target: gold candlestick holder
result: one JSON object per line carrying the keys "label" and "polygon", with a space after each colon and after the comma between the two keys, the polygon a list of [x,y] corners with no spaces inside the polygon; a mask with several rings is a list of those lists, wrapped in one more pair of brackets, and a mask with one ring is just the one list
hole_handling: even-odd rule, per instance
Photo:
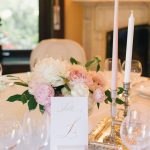
{"label": "gold candlestick holder", "polygon": [[112,102],[111,105],[111,123],[110,134],[104,138],[104,143],[113,144],[111,145],[116,145],[116,140],[115,142],[116,137],[115,139],[116,134],[115,130],[116,120],[116,115],[117,111],[116,104],[117,91],[116,90],[112,90],[111,93]]}
{"label": "gold candlestick holder", "polygon": [[117,110],[116,104],[117,92],[118,91],[112,90],[111,93],[111,97],[112,101],[111,106],[111,116],[107,118],[106,118],[100,122],[97,126],[91,133],[89,136],[89,143],[91,147],[95,148],[95,150],[103,148],[107,149],[118,149],[127,150],[127,149],[123,144],[120,135],[120,127],[123,120],[126,116],[129,108],[129,97],[130,83],[123,83],[124,93],[123,92],[124,104],[124,109]]}

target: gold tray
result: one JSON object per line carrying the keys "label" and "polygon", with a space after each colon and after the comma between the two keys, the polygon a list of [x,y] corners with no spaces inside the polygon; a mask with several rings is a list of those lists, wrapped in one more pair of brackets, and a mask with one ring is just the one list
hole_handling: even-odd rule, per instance
{"label": "gold tray", "polygon": [[110,135],[111,129],[111,118],[109,117],[105,118],[96,126],[96,128],[90,133],[89,138],[89,148],[90,146],[89,150],[91,147],[91,150],[127,150],[127,149],[122,143],[120,136],[120,125],[115,125],[115,134],[116,132],[115,140],[115,144],[112,144],[107,141],[108,136]]}

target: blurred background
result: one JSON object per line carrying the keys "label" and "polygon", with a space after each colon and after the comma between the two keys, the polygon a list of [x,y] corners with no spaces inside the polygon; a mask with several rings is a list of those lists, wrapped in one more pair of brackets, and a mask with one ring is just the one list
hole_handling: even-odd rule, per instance
{"label": "blurred background", "polygon": [[[39,42],[45,39],[56,38],[61,38],[70,39],[75,41],[80,44],[84,49],[88,60],[89,59],[96,55],[100,56],[102,60],[102,67],[104,64],[104,60],[111,57],[112,52],[113,18],[113,0],[31,0],[0,0],[0,62],[3,67],[3,74],[6,74],[20,72],[25,72],[30,70],[30,55],[33,49],[37,46]],[[136,19],[135,26],[134,42],[133,51],[133,59],[138,60],[142,63],[142,69],[143,67],[142,75],[150,77],[150,50],[149,46],[150,40],[149,36],[150,26],[149,28],[150,18],[149,7],[150,1],[138,0],[130,0],[130,5],[123,0],[120,0],[119,15],[119,56],[121,63],[125,60],[126,44],[127,34],[128,18],[130,14],[130,10],[133,10]]]}

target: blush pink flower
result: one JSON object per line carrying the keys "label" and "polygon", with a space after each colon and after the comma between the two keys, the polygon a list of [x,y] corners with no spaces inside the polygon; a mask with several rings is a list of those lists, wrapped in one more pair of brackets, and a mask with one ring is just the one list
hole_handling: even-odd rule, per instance
{"label": "blush pink flower", "polygon": [[42,84],[37,88],[36,87],[35,94],[35,98],[38,103],[42,105],[45,105],[50,103],[51,96],[52,98],[54,95],[54,90],[50,85]]}
{"label": "blush pink flower", "polygon": [[89,74],[91,77],[93,81],[93,83],[90,87],[91,90],[93,91],[99,87],[104,87],[105,83],[103,75],[102,76],[101,72],[90,71]]}
{"label": "blush pink flower", "polygon": [[34,94],[35,99],[37,102],[37,103],[46,106],[44,105],[50,104],[51,97],[55,96],[54,95],[54,90],[52,86],[44,83],[41,83],[36,80],[37,81],[32,81],[29,85],[29,91],[33,96]]}
{"label": "blush pink flower", "polygon": [[29,89],[28,89],[30,94],[34,95],[34,93],[35,89],[41,85],[42,84],[47,84],[45,80],[42,80],[44,79],[37,76],[35,77],[36,76],[32,77],[28,84]]}
{"label": "blush pink flower", "polygon": [[93,94],[93,99],[98,103],[103,102],[105,98],[105,94],[103,89],[104,88],[100,87],[96,89]]}
{"label": "blush pink flower", "polygon": [[69,75],[69,79],[71,82],[76,84],[77,83],[84,83],[88,86],[92,85],[93,83],[93,81],[90,75],[89,75],[84,67],[77,65],[73,65],[71,69],[70,70]]}

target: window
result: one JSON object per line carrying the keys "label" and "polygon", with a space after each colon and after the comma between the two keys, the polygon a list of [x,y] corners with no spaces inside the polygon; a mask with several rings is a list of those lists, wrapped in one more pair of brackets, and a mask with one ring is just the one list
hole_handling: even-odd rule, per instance
{"label": "window", "polygon": [[[55,37],[56,38],[63,38],[64,36],[64,0],[0,0],[0,24],[2,24],[2,26],[0,26],[0,63],[2,64],[3,68],[3,74],[13,73],[20,72],[24,72],[29,71],[30,67],[29,66],[29,62],[31,51],[38,43],[41,40]],[[60,21],[61,25],[59,30],[53,29],[53,5],[59,7],[60,7]],[[2,51],[1,48],[1,43],[2,45]]]}
{"label": "window", "polygon": [[39,36],[38,30],[39,31],[38,27],[39,9],[39,4],[38,0],[1,0],[0,10],[0,14],[2,26],[0,28],[0,39],[1,43],[3,46],[3,50],[22,50],[33,49],[38,42]]}

